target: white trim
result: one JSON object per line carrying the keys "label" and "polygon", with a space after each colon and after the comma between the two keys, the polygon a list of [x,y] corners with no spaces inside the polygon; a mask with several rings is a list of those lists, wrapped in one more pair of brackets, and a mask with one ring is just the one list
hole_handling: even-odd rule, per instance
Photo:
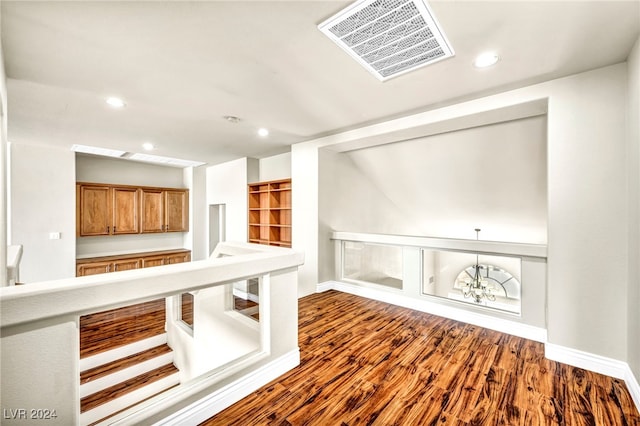
{"label": "white trim", "polygon": [[258,369],[229,384],[188,406],[178,411],[172,415],[154,424],[154,426],[171,425],[199,424],[240,400],[285,373],[296,367],[300,364],[300,352],[297,348],[264,365]]}
{"label": "white trim", "polygon": [[79,368],[80,372],[118,360],[126,357],[167,343],[167,333],[163,333],[145,339],[136,341],[132,343],[103,352],[97,354],[89,357],[81,358],[79,362]]}
{"label": "white trim", "polygon": [[100,391],[137,376],[151,371],[173,362],[173,352],[168,352],[136,364],[130,367],[119,370],[102,377],[90,381],[80,385],[79,392],[80,399]]}
{"label": "white trim", "polygon": [[575,349],[547,342],[545,345],[545,357],[551,360],[556,361],[576,367],[595,372],[620,379],[625,379],[627,372],[628,366],[625,362],[582,351]]}
{"label": "white trim", "polygon": [[322,292],[332,289],[416,310],[444,317],[517,336],[544,343],[547,339],[547,333],[546,329],[502,318],[498,318],[449,306],[396,293],[337,281],[329,281],[318,284],[317,291]]}
{"label": "white trim", "polygon": [[634,402],[639,412],[640,410],[640,384],[629,366],[627,364],[627,373],[624,379],[627,387]]}
{"label": "white trim", "polygon": [[508,256],[524,257],[547,258],[547,246],[540,244],[532,244],[477,240],[411,236],[384,234],[363,233],[339,231],[333,231],[331,237],[334,240],[363,242],[367,243],[416,247],[445,250]]}
{"label": "white trim", "polygon": [[125,394],[115,399],[80,414],[80,425],[88,425],[96,422],[122,410],[170,388],[180,383],[179,373],[176,372],[159,380],[151,382],[140,388]]}
{"label": "white trim", "polygon": [[562,346],[547,342],[545,345],[545,357],[551,360],[616,378],[624,380],[628,390],[638,410],[640,411],[640,385],[634,375],[630,367],[626,362]]}

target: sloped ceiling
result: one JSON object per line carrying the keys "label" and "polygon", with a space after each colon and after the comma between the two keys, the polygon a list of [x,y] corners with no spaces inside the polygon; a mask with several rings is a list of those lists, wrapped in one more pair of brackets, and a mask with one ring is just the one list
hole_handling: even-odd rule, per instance
{"label": "sloped ceiling", "polygon": [[[382,83],[376,79],[319,32],[317,25],[351,3],[342,1],[162,1],[117,2],[5,1],[0,4],[3,54],[8,80],[9,141],[16,143],[45,144],[69,148],[74,142],[139,153],[142,142],[150,141],[157,146],[155,154],[216,163],[243,156],[262,157],[289,150],[290,144],[397,116],[624,61],[640,32],[640,3],[636,1],[512,1],[434,1],[430,3],[457,56]],[[471,64],[475,54],[494,48],[503,59],[491,69],[477,70]],[[128,104],[124,110],[112,111],[102,102],[107,95],[121,95]],[[259,138],[254,131],[263,125],[271,130],[269,138]],[[225,115],[236,115],[243,120],[234,125],[221,118]]]}
{"label": "sloped ceiling", "polygon": [[[410,234],[449,238],[475,239],[475,228],[482,228],[481,239],[486,240],[547,244],[547,165],[546,116],[542,115],[458,131],[346,153],[360,173],[367,177],[372,187],[377,188],[391,204],[409,218],[407,223],[396,223],[402,218],[386,217],[376,219],[381,223],[396,224],[397,228],[388,233],[406,233],[406,227],[412,227]],[[375,203],[361,208],[372,215],[378,214]],[[357,229],[358,224],[350,224],[348,229]],[[342,182],[343,186],[349,187],[349,182]]]}

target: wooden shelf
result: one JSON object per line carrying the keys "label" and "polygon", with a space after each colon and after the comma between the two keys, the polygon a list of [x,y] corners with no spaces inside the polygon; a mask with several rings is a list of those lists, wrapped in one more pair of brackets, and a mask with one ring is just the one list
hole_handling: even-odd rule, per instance
{"label": "wooden shelf", "polygon": [[256,183],[248,185],[248,241],[252,243],[291,247],[291,179]]}

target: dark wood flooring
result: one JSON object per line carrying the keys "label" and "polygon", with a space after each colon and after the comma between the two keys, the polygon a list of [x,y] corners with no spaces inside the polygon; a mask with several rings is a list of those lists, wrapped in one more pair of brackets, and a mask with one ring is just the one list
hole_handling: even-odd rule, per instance
{"label": "dark wood flooring", "polygon": [[543,344],[443,318],[335,291],[329,291],[299,299],[299,344],[301,351],[301,365],[208,420],[201,425],[320,425],[324,426],[385,425],[525,425],[640,426],[640,415],[635,407],[623,381],[545,359]]}

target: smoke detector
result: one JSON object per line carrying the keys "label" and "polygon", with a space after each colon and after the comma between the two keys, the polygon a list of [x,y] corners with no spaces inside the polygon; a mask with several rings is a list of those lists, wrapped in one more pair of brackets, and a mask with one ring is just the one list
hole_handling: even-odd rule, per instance
{"label": "smoke detector", "polygon": [[381,81],[403,74],[429,64],[454,56],[454,52],[425,0],[360,0],[318,25],[320,30]]}

